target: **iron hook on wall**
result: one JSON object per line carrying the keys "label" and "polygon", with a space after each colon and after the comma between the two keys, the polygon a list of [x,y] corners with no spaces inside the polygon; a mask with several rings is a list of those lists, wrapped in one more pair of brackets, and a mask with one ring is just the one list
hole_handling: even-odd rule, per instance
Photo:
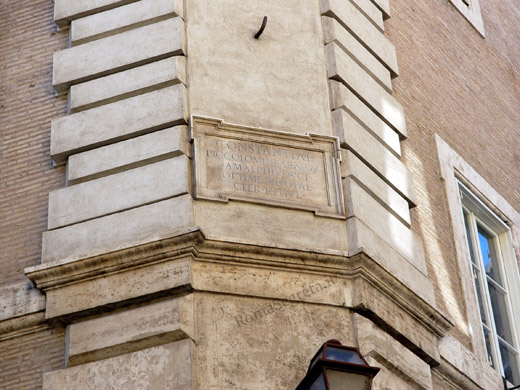
{"label": "iron hook on wall", "polygon": [[265,29],[267,22],[268,17],[266,16],[264,16],[262,24],[259,30],[255,35],[254,37],[255,39],[259,39],[259,38]]}

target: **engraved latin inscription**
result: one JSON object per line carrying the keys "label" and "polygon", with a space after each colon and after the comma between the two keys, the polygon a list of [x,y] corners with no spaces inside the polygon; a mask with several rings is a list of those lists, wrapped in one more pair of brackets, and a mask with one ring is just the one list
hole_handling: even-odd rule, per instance
{"label": "engraved latin inscription", "polygon": [[325,195],[325,180],[322,153],[247,141],[228,139],[221,139],[214,137],[208,137],[206,156],[208,168],[210,187],[219,187],[226,192],[230,191],[239,196],[256,195],[281,200],[300,200],[304,203],[312,203],[313,198]]}
{"label": "engraved latin inscription", "polygon": [[301,135],[228,124],[216,119],[197,117],[192,117],[192,137],[194,142],[195,198],[221,201],[238,200],[308,210],[320,215],[337,218],[344,218],[343,201],[341,190],[341,178],[339,172],[339,146],[336,138],[317,135]]}

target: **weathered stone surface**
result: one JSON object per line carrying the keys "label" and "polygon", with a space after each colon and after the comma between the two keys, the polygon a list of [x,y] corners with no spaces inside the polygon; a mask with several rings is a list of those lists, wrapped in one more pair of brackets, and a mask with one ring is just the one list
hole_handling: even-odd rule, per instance
{"label": "weathered stone surface", "polygon": [[483,374],[480,363],[476,357],[475,354],[470,351],[464,346],[450,335],[447,335],[439,340],[439,351],[442,358],[474,382],[483,386],[484,384]]}
{"label": "weathered stone surface", "polygon": [[[343,148],[350,148],[357,153],[361,153],[363,150],[354,149],[356,142],[352,140],[355,136],[358,139],[364,137],[367,141],[371,140],[374,144],[375,149],[383,149],[389,158],[395,160],[400,161],[398,157],[387,152],[389,151],[394,152],[388,145],[379,135],[360,123],[350,112],[342,108],[333,112],[333,120],[335,125],[339,122],[341,127],[335,127],[336,133]],[[390,135],[394,135],[394,139],[398,139],[397,133],[391,131]],[[367,158],[368,156],[362,154],[361,158]],[[382,146],[386,147],[386,149],[380,147]]]}
{"label": "weathered stone surface", "polygon": [[60,51],[54,53],[53,64],[53,86],[59,92],[65,91],[71,84],[75,84],[113,73],[170,56],[185,53],[185,42],[184,23],[181,18],[177,17],[112,36]]}
{"label": "weathered stone surface", "polygon": [[195,225],[200,226],[206,236],[220,240],[285,248],[292,248],[305,251],[316,251],[328,253],[346,253],[347,249],[346,230],[345,220],[314,216],[312,212],[279,208],[272,206],[257,205],[231,201],[227,204],[201,200],[194,203]]}
{"label": "weathered stone surface", "polygon": [[425,275],[427,274],[423,248],[418,237],[406,225],[387,210],[369,194],[354,180],[350,178],[344,179],[345,189],[345,193],[348,204],[348,217],[357,217],[395,249]]}
{"label": "weathered stone surface", "polygon": [[383,12],[383,19],[385,19],[385,20],[391,17],[391,11],[390,7],[389,0],[371,0],[374,4],[378,8]]}
{"label": "weathered stone surface", "polygon": [[100,12],[127,4],[138,0],[55,0],[54,5],[54,18],[57,25],[63,27],[70,23],[70,21],[93,13]]}
{"label": "weathered stone surface", "polygon": [[190,156],[190,146],[187,137],[187,126],[178,126],[131,139],[70,156],[67,163],[67,176],[69,184],[74,184],[115,173],[124,170],[155,162],[161,159],[171,158],[182,154]]}
{"label": "weathered stone surface", "polygon": [[356,325],[357,335],[360,350],[365,357],[371,357],[377,360],[382,358],[392,366],[397,371],[411,380],[422,389],[428,390],[432,390],[432,381],[431,377],[430,366],[411,351],[405,347],[377,326],[371,321],[358,314],[354,314],[353,318]]}
{"label": "weathered stone surface", "polygon": [[370,365],[379,367],[380,371],[374,379],[371,390],[392,390],[396,389],[401,390],[416,390],[423,389],[406,378],[398,375],[391,368],[387,368],[386,365],[387,363],[381,358],[378,360],[369,356],[367,360]]}
{"label": "weathered stone surface", "polygon": [[341,109],[333,111],[333,119],[335,128],[338,135],[344,137],[345,144],[349,149],[353,151],[372,169],[408,201],[411,206],[414,206],[416,202],[416,196],[411,174],[404,164],[379,141],[362,127],[353,128],[348,125],[350,121],[349,114]]}
{"label": "weathered stone surface", "polygon": [[326,45],[327,64],[328,74],[329,78],[340,81],[347,86],[354,92],[380,117],[398,132],[404,133],[406,126],[403,108],[395,98],[391,95],[377,82],[367,73],[335,43],[330,43]]}
{"label": "weathered stone surface", "polygon": [[184,154],[174,158],[115,174],[51,192],[49,196],[49,206],[48,229],[54,229],[110,214],[187,193],[191,190],[190,185],[190,161]]}
{"label": "weathered stone surface", "polygon": [[149,24],[153,22],[176,16],[183,18],[183,0],[143,0],[116,8],[72,21],[70,31],[71,44],[74,46],[94,39],[98,39],[108,35],[112,35],[144,24]]}
{"label": "weathered stone surface", "polygon": [[192,135],[194,142],[194,161],[196,181],[196,198],[219,201],[236,200],[314,211],[317,215],[338,218],[344,218],[343,198],[341,189],[339,162],[341,158],[336,138],[316,135],[305,136],[276,131],[268,131],[258,128],[231,125],[218,120],[192,116]]}
{"label": "weathered stone surface", "polygon": [[335,19],[327,16],[323,16],[322,20],[324,32],[324,44],[334,42],[349,55],[369,74],[385,88],[388,92],[392,92],[392,87],[390,71],[386,68],[346,29]]}
{"label": "weathered stone surface", "polygon": [[411,224],[409,208],[408,202],[377,175],[372,170],[350,151],[344,150],[343,152],[342,173],[344,177],[354,177],[358,184],[364,187],[364,189],[376,197],[377,200],[386,208],[397,216],[408,225]]}
{"label": "weathered stone surface", "polygon": [[351,255],[361,251],[365,253],[424,300],[434,307],[436,307],[435,300],[435,295],[432,282],[412,263],[397,252],[397,250],[390,245],[369,228],[360,220],[354,217],[347,221],[350,251]]}
{"label": "weathered stone surface", "polygon": [[346,111],[384,142],[390,148],[399,156],[401,155],[400,139],[407,138],[407,133],[406,128],[397,131],[391,127],[383,120],[351,91],[345,85],[338,81],[330,80],[331,104],[333,110],[340,108]]}
{"label": "weathered stone surface", "polygon": [[12,318],[19,317],[24,315],[41,311],[45,309],[45,296],[29,282],[19,283],[2,287],[0,289],[0,321],[8,320]]}
{"label": "weathered stone surface", "polygon": [[68,155],[108,144],[112,142],[122,140],[154,131],[164,127],[185,123],[187,119],[187,110],[184,85],[180,84],[103,106],[57,119],[52,121],[51,128],[51,155],[56,162],[63,162]]}
{"label": "weathered stone surface", "polygon": [[[192,287],[197,290],[231,294],[236,295],[286,300],[292,302],[316,303],[339,306],[346,306],[345,295],[349,295],[350,282],[338,277],[300,272],[298,273],[287,270],[273,272],[273,270],[244,265],[236,265],[232,266],[209,262],[199,262],[193,263],[192,274]],[[248,322],[249,318],[243,315],[237,320]],[[259,314],[267,314],[263,312]]]}
{"label": "weathered stone surface", "polygon": [[179,197],[91,220],[83,223],[70,226],[43,233],[42,263],[64,260],[70,260],[84,258],[101,254],[159,239],[163,235],[186,230],[191,226],[192,217],[191,208],[192,199],[189,194]]}
{"label": "weathered stone surface", "polygon": [[[311,358],[325,340],[333,338],[341,340],[345,345],[355,345],[354,333],[351,310],[323,305],[290,303],[286,301],[239,297],[224,295],[204,294],[204,299],[199,299],[196,303],[200,320],[198,348],[200,352],[197,357],[196,367],[198,374],[200,389],[237,388],[251,390],[280,389],[294,389],[305,375]],[[258,315],[245,325],[236,320],[238,316],[254,318],[256,313],[272,305],[272,309],[264,315]]]}
{"label": "weathered stone surface", "polygon": [[[181,315],[193,315],[193,306],[189,305],[191,311],[181,310],[181,306],[187,298],[177,298],[159,302],[81,322],[72,324],[67,327],[66,352],[67,366],[82,364],[124,354],[186,338],[193,337],[192,330],[185,328]],[[188,299],[188,305],[193,300]],[[187,322],[193,322],[193,318]]]}
{"label": "weathered stone surface", "polygon": [[364,310],[368,315],[373,316],[390,328],[389,332],[403,336],[416,347],[415,352],[424,360],[431,365],[438,365],[440,362],[440,356],[438,348],[438,335],[422,321],[408,312],[399,310],[395,311],[395,298],[382,293],[368,282],[362,278],[356,278],[355,283],[353,301],[353,306]]}
{"label": "weathered stone surface", "polygon": [[[188,39],[190,43],[188,61],[190,76],[190,101],[192,113],[223,119],[229,123],[287,131],[301,134],[312,133],[332,135],[329,100],[327,93],[319,4],[313,1],[288,0],[281,4],[279,0],[223,0],[217,2],[213,0],[186,0],[186,7],[189,11]],[[254,34],[258,31],[264,15],[269,16],[267,27],[259,39],[254,39]],[[235,15],[232,23],[225,23],[225,29],[221,21],[229,20],[230,15]]]}
{"label": "weathered stone surface", "polygon": [[391,71],[394,77],[398,75],[398,68],[395,49],[392,44],[376,26],[369,21],[365,15],[349,1],[339,0],[321,0],[321,11],[323,15],[334,17],[354,35],[370,51]]}
{"label": "weathered stone surface", "polygon": [[68,389],[89,390],[135,389],[146,390],[172,390],[191,389],[193,384],[192,377],[192,351],[193,345],[191,340],[182,340],[162,346],[159,346],[104,360],[44,374],[43,381],[43,390],[64,390]]}
{"label": "weathered stone surface", "polygon": [[381,32],[384,32],[383,15],[381,10],[370,0],[349,0],[367,17],[369,21],[373,23]]}
{"label": "weathered stone surface", "polygon": [[[162,262],[135,269],[134,268],[124,272],[118,272],[101,277],[70,284],[57,289],[46,290],[47,298],[47,309],[45,314],[46,318],[53,318],[71,315],[88,310],[94,310],[123,301],[153,294],[161,293],[167,290],[188,288],[191,280],[190,263],[189,259],[177,259],[172,261]],[[191,325],[186,321],[186,329],[193,329]]]}
{"label": "weathered stone surface", "polygon": [[69,109],[70,113],[81,111],[148,92],[168,86],[181,83],[186,85],[186,70],[185,57],[181,56],[178,56],[158,61],[94,80],[76,85],[71,86],[69,96]]}

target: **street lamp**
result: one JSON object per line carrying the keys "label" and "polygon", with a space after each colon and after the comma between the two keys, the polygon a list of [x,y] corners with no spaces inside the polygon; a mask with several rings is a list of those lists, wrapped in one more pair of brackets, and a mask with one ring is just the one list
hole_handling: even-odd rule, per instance
{"label": "street lamp", "polygon": [[379,368],[370,366],[361,354],[358,348],[353,347],[343,346],[339,340],[327,340],[322,346],[312,359],[305,377],[297,387],[296,390],[371,390],[373,377],[379,372]]}

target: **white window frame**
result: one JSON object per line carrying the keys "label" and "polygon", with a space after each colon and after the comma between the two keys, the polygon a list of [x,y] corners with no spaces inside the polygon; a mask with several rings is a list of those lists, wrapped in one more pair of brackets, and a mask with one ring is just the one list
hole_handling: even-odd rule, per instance
{"label": "white window frame", "polygon": [[481,35],[483,37],[485,37],[485,33],[484,26],[481,14],[479,0],[449,0],[455,7],[470,23]]}
{"label": "white window frame", "polygon": [[514,321],[516,337],[520,336],[520,311],[520,282],[519,261],[517,256],[520,252],[520,214],[442,139],[436,134],[436,141],[442,177],[445,183],[447,199],[455,236],[455,247],[457,255],[457,260],[464,297],[472,343],[472,350],[479,364],[481,372],[476,375],[484,376],[477,382],[488,383],[499,383],[502,373],[490,367],[488,360],[482,328],[478,302],[473,279],[473,275],[465,228],[462,201],[460,194],[460,182],[472,194],[477,201],[475,207],[481,207],[481,221],[484,225],[495,224],[490,227],[498,233],[504,258],[505,272],[507,276],[508,289],[511,296],[510,308]]}
{"label": "white window frame", "polygon": [[[467,215],[468,228],[470,237],[466,236],[469,254],[471,244],[475,267],[470,265],[471,271],[478,273],[478,279],[473,275],[473,282],[479,284],[483,309],[479,314],[487,320],[487,324],[481,324],[487,329],[491,336],[490,349],[487,353],[490,364],[494,365],[499,372],[504,373],[503,363],[500,353],[499,337],[495,324],[493,312],[495,309],[492,304],[488,288],[489,282],[505,294],[505,314],[509,323],[512,338],[511,342],[502,339],[502,344],[506,344],[517,354],[517,366],[516,373],[520,372],[519,347],[520,321],[514,321],[515,318],[520,318],[520,310],[511,299],[510,286],[520,283],[514,276],[516,271],[517,276],[519,271],[511,268],[517,263],[513,249],[509,226],[497,216],[474,194],[459,180],[459,187],[463,217]],[[489,281],[483,268],[484,263],[478,238],[477,226],[490,235],[496,250],[496,264],[498,273],[504,287]],[[475,297],[478,295],[474,284]],[[515,384],[520,384],[518,377]]]}

